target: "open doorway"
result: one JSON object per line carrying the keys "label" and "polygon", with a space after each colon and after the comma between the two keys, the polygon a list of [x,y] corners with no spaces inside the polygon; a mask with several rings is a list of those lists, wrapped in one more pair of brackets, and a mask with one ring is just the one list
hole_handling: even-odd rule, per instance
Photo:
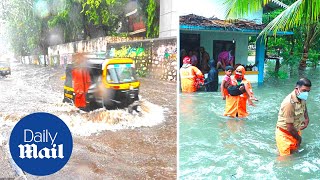
{"label": "open doorway", "polygon": [[256,59],[256,40],[257,40],[255,36],[249,36],[248,39],[248,58],[247,65],[255,65],[257,64]]}
{"label": "open doorway", "polygon": [[187,34],[181,33],[180,36],[180,67],[181,67],[183,63],[182,61],[184,57],[183,51],[185,51],[186,54],[184,55],[189,55],[190,51],[195,51],[198,60],[199,62],[200,54],[199,50],[200,46],[200,35],[198,34]]}
{"label": "open doorway", "polygon": [[220,53],[230,52],[231,56],[233,56],[234,58],[234,64],[237,64],[235,57],[235,43],[234,41],[227,41],[217,40],[213,40],[213,58],[216,64],[218,62],[218,58]]}

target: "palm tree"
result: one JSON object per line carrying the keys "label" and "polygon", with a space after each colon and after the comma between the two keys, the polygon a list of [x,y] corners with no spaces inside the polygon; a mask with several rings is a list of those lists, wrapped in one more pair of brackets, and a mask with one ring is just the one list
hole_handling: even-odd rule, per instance
{"label": "palm tree", "polygon": [[292,28],[302,26],[306,29],[305,33],[305,38],[302,56],[300,62],[299,69],[305,69],[306,65],[306,61],[308,58],[308,53],[310,48],[320,34],[320,24],[318,20],[320,19],[320,3],[317,3],[317,0],[297,0],[289,6],[287,6],[278,0],[225,0],[227,7],[227,15],[228,17],[232,16],[239,17],[246,15],[261,9],[264,6],[270,2],[273,2],[285,8],[285,10],[281,13],[266,26],[262,31],[259,36],[264,36],[265,39],[271,32],[275,35],[277,31],[286,31]]}

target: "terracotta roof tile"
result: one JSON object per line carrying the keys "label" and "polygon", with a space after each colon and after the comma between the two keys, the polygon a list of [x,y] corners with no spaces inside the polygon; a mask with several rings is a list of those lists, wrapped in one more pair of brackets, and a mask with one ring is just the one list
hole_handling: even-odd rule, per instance
{"label": "terracotta roof tile", "polygon": [[239,29],[237,30],[246,29],[257,30],[261,30],[266,26],[263,24],[258,24],[253,21],[243,20],[238,19],[230,20],[221,20],[215,17],[210,18],[206,18],[202,16],[198,16],[193,14],[188,14],[190,15],[180,16],[180,25],[202,26],[207,27],[213,27],[229,29]]}

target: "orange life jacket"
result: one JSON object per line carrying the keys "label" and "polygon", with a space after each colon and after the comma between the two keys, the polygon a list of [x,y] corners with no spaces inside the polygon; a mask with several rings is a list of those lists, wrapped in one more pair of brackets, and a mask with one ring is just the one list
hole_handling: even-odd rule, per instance
{"label": "orange life jacket", "polygon": [[197,67],[193,66],[189,65],[191,66],[183,67],[180,69],[181,85],[182,92],[193,92],[197,91],[199,87],[199,83],[202,81],[203,81],[203,75],[202,73]]}

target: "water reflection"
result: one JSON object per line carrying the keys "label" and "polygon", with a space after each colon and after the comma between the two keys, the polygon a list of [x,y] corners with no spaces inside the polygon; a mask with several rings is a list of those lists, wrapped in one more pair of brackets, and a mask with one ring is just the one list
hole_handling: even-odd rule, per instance
{"label": "water reflection", "polygon": [[223,116],[225,102],[221,98],[220,92],[209,93],[201,92],[190,94],[180,94],[180,143],[180,154],[179,158],[180,164],[180,178],[185,179],[203,179],[207,178],[218,179],[314,179],[320,179],[320,133],[317,132],[320,127],[320,115],[317,113],[319,109],[320,79],[318,78],[320,74],[319,70],[305,71],[305,76],[309,78],[313,85],[307,103],[310,121],[308,128],[303,131],[300,151],[288,157],[279,158],[275,140],[275,127],[277,120],[277,116],[281,102],[294,89],[296,81],[299,79],[299,74],[286,80],[267,79],[263,85],[253,85],[255,95],[259,100],[254,107],[248,106],[249,117],[243,119],[235,118],[234,119]]}
{"label": "water reflection", "polygon": [[241,131],[241,130],[244,125],[245,121],[241,119],[240,120],[234,119],[228,119],[226,123],[227,127],[230,131],[234,133],[237,132]]}

